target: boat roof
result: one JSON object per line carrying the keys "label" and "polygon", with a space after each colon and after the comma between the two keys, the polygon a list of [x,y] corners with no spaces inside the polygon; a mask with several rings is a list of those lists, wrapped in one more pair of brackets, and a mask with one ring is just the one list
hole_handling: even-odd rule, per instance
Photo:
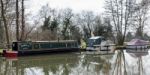
{"label": "boat roof", "polygon": [[90,38],[88,39],[98,39],[103,37],[101,36],[94,36]]}
{"label": "boat roof", "polygon": [[77,40],[54,40],[52,41],[32,41],[35,42],[75,42]]}
{"label": "boat roof", "polygon": [[131,45],[144,45],[148,44],[148,42],[144,40],[138,39],[132,39],[131,41],[126,44]]}
{"label": "boat roof", "polygon": [[76,40],[54,40],[50,41],[15,41],[18,42],[42,42],[40,43],[45,42],[76,42]]}

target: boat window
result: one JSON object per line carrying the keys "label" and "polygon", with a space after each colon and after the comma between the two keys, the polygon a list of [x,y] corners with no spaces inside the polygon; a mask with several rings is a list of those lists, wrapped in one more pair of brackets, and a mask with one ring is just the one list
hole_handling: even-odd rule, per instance
{"label": "boat window", "polygon": [[100,44],[102,39],[100,38],[96,39],[89,39],[88,42],[88,47],[92,47],[94,45],[99,45]]}
{"label": "boat window", "polygon": [[71,43],[67,43],[70,45],[67,47],[72,47],[72,44]]}
{"label": "boat window", "polygon": [[39,44],[37,44],[35,43],[33,47],[35,49],[39,49]]}
{"label": "boat window", "polygon": [[19,50],[31,50],[32,48],[32,43],[30,42],[21,42],[19,45]]}

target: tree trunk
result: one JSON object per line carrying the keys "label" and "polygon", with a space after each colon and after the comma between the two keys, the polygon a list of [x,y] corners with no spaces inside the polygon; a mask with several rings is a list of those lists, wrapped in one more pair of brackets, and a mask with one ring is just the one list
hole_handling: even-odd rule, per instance
{"label": "tree trunk", "polygon": [[22,28],[20,40],[23,41],[24,40],[23,36],[24,37],[25,28],[25,24],[24,15],[24,0],[22,0],[21,4],[22,6],[22,22],[21,20],[22,24],[22,27],[21,30]]}
{"label": "tree trunk", "polygon": [[16,0],[16,41],[19,41],[19,7],[18,0]]}
{"label": "tree trunk", "polygon": [[4,11],[4,7],[3,0],[1,0],[1,17],[2,15],[4,25],[6,38],[7,43],[7,47],[9,50],[9,36],[7,24],[5,15]]}
{"label": "tree trunk", "polygon": [[0,41],[0,45],[1,49],[3,47],[2,44],[4,39],[3,35],[4,37],[4,28],[2,24],[2,19],[0,19],[0,39],[1,37]]}

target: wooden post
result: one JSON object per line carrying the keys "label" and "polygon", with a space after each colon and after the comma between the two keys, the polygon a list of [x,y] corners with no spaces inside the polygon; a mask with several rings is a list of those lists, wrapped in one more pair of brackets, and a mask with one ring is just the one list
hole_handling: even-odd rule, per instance
{"label": "wooden post", "polygon": [[108,48],[109,46],[107,44],[106,48],[107,46],[107,55],[108,53]]}
{"label": "wooden post", "polygon": [[141,49],[142,52],[142,45],[140,49]]}
{"label": "wooden post", "polygon": [[136,47],[136,52],[137,50],[137,45]]}
{"label": "wooden post", "polygon": [[101,45],[100,47],[100,52],[101,50]]}

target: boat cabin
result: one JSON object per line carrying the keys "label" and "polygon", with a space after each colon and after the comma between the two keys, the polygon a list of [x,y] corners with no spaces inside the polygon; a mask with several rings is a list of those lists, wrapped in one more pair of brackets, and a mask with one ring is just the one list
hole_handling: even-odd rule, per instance
{"label": "boat cabin", "polygon": [[87,50],[94,50],[94,45],[100,45],[102,41],[105,41],[104,37],[100,36],[95,36],[90,38],[89,37],[87,44],[88,42],[87,46]]}
{"label": "boat cabin", "polygon": [[33,42],[29,41],[21,42],[13,42],[12,45],[12,49],[13,51],[28,50],[43,50],[58,49],[73,48],[78,48],[78,42],[74,40],[63,40],[59,41],[37,41]]}
{"label": "boat cabin", "polygon": [[53,53],[58,52],[56,53],[63,52],[72,52],[79,51],[79,46],[77,41],[75,40],[60,40],[58,41],[33,41],[35,42],[29,41],[21,41],[13,42],[12,45],[12,51],[3,50],[3,55],[4,57],[8,57],[12,58],[20,56],[31,55],[40,54]]}

